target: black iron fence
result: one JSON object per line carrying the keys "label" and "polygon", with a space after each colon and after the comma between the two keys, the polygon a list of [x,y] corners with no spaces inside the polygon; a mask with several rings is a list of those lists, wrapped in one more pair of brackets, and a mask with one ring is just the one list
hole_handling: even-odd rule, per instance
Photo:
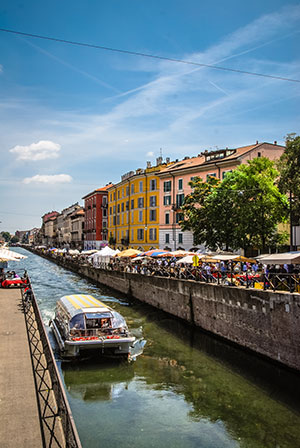
{"label": "black iron fence", "polygon": [[22,289],[22,297],[27,330],[35,383],[43,443],[43,448],[81,448],[81,444],[64,389],[49,340],[36,299],[33,292],[30,281],[28,281],[28,287]]}
{"label": "black iron fence", "polygon": [[197,281],[201,282],[232,286],[239,286],[247,288],[253,288],[276,291],[286,291],[292,293],[300,293],[300,276],[299,272],[289,273],[285,273],[269,272],[269,273],[254,271],[238,272],[233,270],[212,268],[209,264],[205,267],[196,267],[189,265],[181,266],[176,265],[172,266],[154,263],[145,264],[130,262],[126,263],[122,262],[100,263],[94,267],[109,270],[113,270],[123,272],[136,273],[149,276],[157,276]]}

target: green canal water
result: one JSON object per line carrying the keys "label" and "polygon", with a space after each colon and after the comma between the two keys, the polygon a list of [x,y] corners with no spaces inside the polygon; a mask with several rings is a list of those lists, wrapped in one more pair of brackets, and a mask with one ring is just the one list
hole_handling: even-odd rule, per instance
{"label": "green canal water", "polygon": [[11,263],[10,267],[18,271],[27,268],[46,325],[53,314],[56,301],[61,295],[76,293],[88,293],[108,303],[125,317],[131,330],[137,337],[147,340],[143,352],[134,362],[128,364],[104,361],[100,359],[80,362],[63,362],[56,353],[57,361],[64,383],[77,428],[84,448],[150,448],[184,448],[300,448],[300,376],[276,366],[192,328],[184,323],[141,303],[129,299],[103,287],[98,287],[74,274],[48,261],[21,249],[16,249],[29,257],[25,261]]}

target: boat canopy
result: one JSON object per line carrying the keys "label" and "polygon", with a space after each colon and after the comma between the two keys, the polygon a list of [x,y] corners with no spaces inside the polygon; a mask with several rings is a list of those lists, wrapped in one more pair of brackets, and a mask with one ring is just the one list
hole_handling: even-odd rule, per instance
{"label": "boat canopy", "polygon": [[118,328],[122,327],[127,328],[126,320],[117,312],[97,299],[90,295],[78,294],[73,294],[75,295],[63,296],[57,303],[57,310],[61,307],[68,313],[70,321],[70,328],[76,327],[81,329],[85,328],[86,323],[86,319],[111,319],[112,328]]}

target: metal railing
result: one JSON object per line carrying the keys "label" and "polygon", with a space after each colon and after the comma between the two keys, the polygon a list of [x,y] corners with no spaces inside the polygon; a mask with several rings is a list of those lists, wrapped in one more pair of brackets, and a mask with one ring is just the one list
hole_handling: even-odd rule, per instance
{"label": "metal railing", "polygon": [[187,266],[181,267],[177,265],[173,266],[166,266],[154,264],[143,264],[131,262],[129,263],[100,263],[93,267],[108,270],[153,276],[182,279],[229,286],[239,286],[247,288],[252,288],[259,287],[260,289],[276,291],[284,291],[292,293],[296,292],[300,293],[300,275],[298,272],[292,273],[236,272],[233,270],[207,269],[200,267]]}
{"label": "metal railing", "polygon": [[43,448],[81,448],[81,444],[60,376],[53,353],[48,336],[45,329],[40,311],[29,280],[28,281],[28,287],[22,290],[22,299],[32,364],[38,404],[42,437],[43,443]]}

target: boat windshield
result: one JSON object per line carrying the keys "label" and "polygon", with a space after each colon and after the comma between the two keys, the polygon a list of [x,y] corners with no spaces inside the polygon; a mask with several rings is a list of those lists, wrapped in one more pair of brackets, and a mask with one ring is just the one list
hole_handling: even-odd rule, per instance
{"label": "boat windshield", "polygon": [[81,330],[85,329],[85,325],[84,318],[83,314],[77,314],[71,319],[70,324],[70,330],[72,330],[76,329]]}
{"label": "boat windshield", "polygon": [[118,312],[114,311],[111,313],[113,314],[112,323],[112,328],[122,328],[127,329],[127,325],[125,320]]}

